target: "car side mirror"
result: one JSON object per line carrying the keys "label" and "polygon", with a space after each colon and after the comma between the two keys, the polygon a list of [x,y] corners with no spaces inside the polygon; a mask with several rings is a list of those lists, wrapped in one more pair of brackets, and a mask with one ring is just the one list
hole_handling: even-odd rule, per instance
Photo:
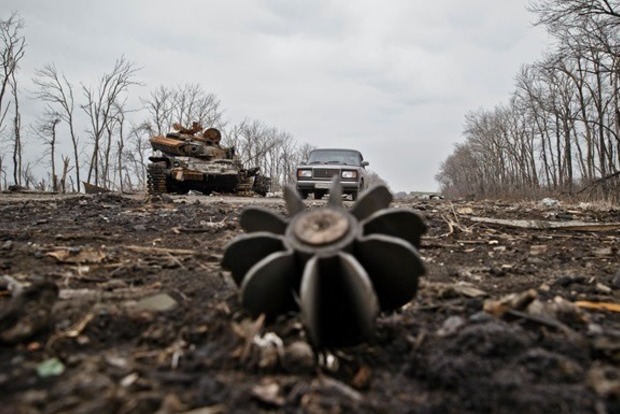
{"label": "car side mirror", "polygon": [[367,161],[362,161],[361,164],[362,167],[365,167],[369,165],[369,162]]}

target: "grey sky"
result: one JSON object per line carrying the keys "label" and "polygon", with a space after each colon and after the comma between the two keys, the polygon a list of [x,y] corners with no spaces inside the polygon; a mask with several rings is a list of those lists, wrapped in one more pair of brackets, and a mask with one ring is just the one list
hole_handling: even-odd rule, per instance
{"label": "grey sky", "polygon": [[435,173],[460,139],[465,112],[505,102],[513,88],[514,78],[521,65],[540,58],[547,37],[542,29],[530,27],[534,17],[525,10],[526,0],[452,0],[434,1],[395,0],[383,1],[357,0],[194,0],[190,1],[134,0],[97,2],[80,0],[3,0],[3,18],[17,10],[26,22],[27,53],[22,63],[22,85],[29,86],[34,69],[53,62],[72,82],[94,83],[122,55],[142,68],[138,77],[146,86],[134,89],[132,94],[146,96],[151,89],[162,84],[169,86],[196,82],[220,98],[230,124],[247,118],[256,119],[292,133],[298,141],[320,146],[354,147],[362,151],[373,169],[395,190],[436,190]]}

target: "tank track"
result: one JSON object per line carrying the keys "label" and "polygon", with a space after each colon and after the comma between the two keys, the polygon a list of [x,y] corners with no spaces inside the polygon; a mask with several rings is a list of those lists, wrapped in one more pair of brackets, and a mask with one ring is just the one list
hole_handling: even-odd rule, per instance
{"label": "tank track", "polygon": [[167,193],[166,174],[164,166],[157,164],[149,164],[147,168],[147,181],[148,193],[154,195]]}

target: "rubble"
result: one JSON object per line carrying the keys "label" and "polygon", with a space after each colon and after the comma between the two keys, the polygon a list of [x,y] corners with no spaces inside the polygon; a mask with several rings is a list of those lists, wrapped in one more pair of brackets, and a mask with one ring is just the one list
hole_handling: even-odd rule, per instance
{"label": "rubble", "polygon": [[[3,336],[21,321],[27,335],[11,335],[0,344],[0,412],[224,413],[229,412],[460,412],[545,413],[549,412],[606,413],[619,412],[620,325],[617,252],[620,240],[617,230],[602,225],[586,231],[574,228],[530,228],[469,221],[471,215],[496,219],[557,221],[560,213],[588,223],[619,223],[619,209],[575,206],[563,201],[559,207],[547,208],[535,202],[521,203],[402,199],[394,207],[423,210],[428,230],[418,247],[428,272],[420,281],[416,298],[395,312],[377,314],[373,339],[357,346],[323,350],[312,346],[297,316],[286,313],[270,320],[250,316],[239,304],[237,286],[219,264],[226,245],[243,232],[238,217],[248,203],[201,196],[199,201],[171,194],[169,203],[139,195],[50,195],[15,193],[0,196],[0,330]],[[176,305],[165,311],[135,309],[137,303],[154,295]],[[286,206],[280,199],[252,198],[252,204],[286,216]],[[308,201],[303,206],[308,209],[320,208],[326,201]]]}

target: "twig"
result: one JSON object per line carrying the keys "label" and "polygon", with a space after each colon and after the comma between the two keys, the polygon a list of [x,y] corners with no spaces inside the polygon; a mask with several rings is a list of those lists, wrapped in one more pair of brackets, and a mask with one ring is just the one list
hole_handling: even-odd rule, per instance
{"label": "twig", "polygon": [[580,221],[559,222],[539,220],[522,220],[500,219],[473,216],[468,218],[474,222],[499,225],[509,227],[531,229],[555,229],[581,231],[603,231],[616,230],[620,229],[620,223],[616,222],[608,223],[591,223]]}
{"label": "twig", "polygon": [[155,247],[144,246],[130,245],[123,245],[122,248],[131,251],[138,253],[145,253],[166,254],[189,255],[193,255],[199,253],[195,250],[181,249],[175,249]]}
{"label": "twig", "polygon": [[85,317],[67,329],[52,336],[48,341],[46,346],[49,350],[55,342],[59,339],[64,338],[74,338],[79,336],[93,319],[95,315],[92,313],[88,313]]}

